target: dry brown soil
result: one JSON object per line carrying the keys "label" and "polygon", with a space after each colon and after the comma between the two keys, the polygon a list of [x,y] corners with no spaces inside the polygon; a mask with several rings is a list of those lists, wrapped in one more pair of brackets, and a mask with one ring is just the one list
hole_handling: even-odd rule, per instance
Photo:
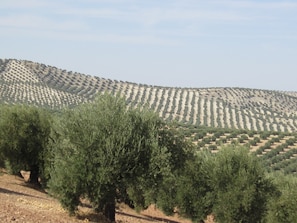
{"label": "dry brown soil", "polygon": [[[103,217],[94,213],[89,207],[80,207],[77,216],[69,216],[67,212],[62,209],[58,201],[43,191],[34,188],[25,182],[23,178],[9,175],[2,169],[0,169],[0,222],[7,223],[11,222],[34,223],[43,223],[50,222],[57,223],[80,222],[99,222],[106,223]],[[116,217],[116,223],[152,223],[156,222],[169,223],[192,223],[188,220],[179,218],[178,216],[169,217],[165,215],[159,210],[153,206],[150,207],[140,213],[138,213],[124,205],[120,204],[117,208]]]}

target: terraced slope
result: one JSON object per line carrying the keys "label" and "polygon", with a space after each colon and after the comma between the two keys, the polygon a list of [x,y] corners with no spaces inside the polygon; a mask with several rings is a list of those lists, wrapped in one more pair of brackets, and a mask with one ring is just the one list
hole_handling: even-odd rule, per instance
{"label": "terraced slope", "polygon": [[108,79],[71,72],[54,67],[28,61],[23,61],[10,59],[0,60],[0,102],[5,103],[25,103],[43,106],[53,109],[60,109],[64,107],[77,105],[92,100],[100,92],[108,91],[115,94],[118,93],[126,97],[131,106],[146,105],[157,112],[162,117],[167,120],[174,120],[183,123],[223,128],[245,129],[249,130],[293,132],[297,131],[297,92],[283,92],[253,89],[233,88],[175,88],[146,85]]}

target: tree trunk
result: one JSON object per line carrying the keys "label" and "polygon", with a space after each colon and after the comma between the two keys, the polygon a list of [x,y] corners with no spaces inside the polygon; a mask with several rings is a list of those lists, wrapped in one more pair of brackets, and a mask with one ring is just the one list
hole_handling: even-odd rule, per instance
{"label": "tree trunk", "polygon": [[40,186],[39,179],[38,181],[39,173],[39,169],[38,165],[32,165],[30,169],[30,174],[29,183],[33,183],[32,184]]}
{"label": "tree trunk", "polygon": [[115,199],[113,198],[114,199],[109,199],[111,200],[104,205],[103,213],[106,218],[112,222],[115,222]]}

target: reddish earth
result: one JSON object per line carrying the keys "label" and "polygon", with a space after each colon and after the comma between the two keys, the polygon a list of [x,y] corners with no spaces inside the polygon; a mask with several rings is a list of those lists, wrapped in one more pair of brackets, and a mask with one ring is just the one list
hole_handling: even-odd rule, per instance
{"label": "reddish earth", "polygon": [[[36,189],[26,183],[23,178],[15,176],[8,175],[5,171],[0,169],[0,222],[5,222],[40,223],[51,222],[55,223],[86,222],[99,222],[106,223],[103,217],[94,213],[89,207],[80,207],[77,216],[70,217],[67,212],[62,209],[58,201],[42,191]],[[177,216],[168,217],[159,210],[152,206],[140,213],[138,213],[124,205],[120,204],[117,209],[116,218],[116,223],[150,223],[154,222],[171,223],[191,223],[191,221],[184,219],[182,219]],[[211,220],[206,222],[211,223]]]}

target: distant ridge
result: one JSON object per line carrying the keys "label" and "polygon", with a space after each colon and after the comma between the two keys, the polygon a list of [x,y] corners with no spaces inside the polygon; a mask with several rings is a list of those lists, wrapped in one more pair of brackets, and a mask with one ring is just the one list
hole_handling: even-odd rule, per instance
{"label": "distant ridge", "polygon": [[184,124],[202,125],[212,127],[242,129],[261,131],[272,131],[295,132],[297,129],[297,92],[284,92],[269,90],[265,90],[241,88],[181,88],[154,86],[107,79],[73,72],[69,72],[55,67],[24,60],[6,59],[0,59],[0,103],[10,104],[21,103],[31,104],[52,109],[60,109],[66,107],[73,107],[85,102],[92,101],[97,94],[101,92],[108,91],[115,94],[119,93],[125,97],[131,106],[135,106],[139,104],[148,106],[155,111],[166,120],[175,120]]}

